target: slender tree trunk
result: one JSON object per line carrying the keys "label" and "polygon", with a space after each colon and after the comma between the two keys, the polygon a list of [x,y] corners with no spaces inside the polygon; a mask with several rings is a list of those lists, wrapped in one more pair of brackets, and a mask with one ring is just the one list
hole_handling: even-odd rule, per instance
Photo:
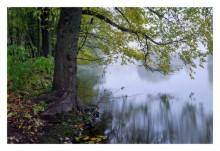
{"label": "slender tree trunk", "polygon": [[[21,32],[19,26],[19,22],[17,22],[18,26],[14,29],[16,29],[15,36],[16,34],[15,38],[16,36],[16,45],[19,46],[21,45],[21,39],[20,34]],[[17,11],[16,13],[16,17],[19,17],[19,13]]]}
{"label": "slender tree trunk", "polygon": [[[37,34],[38,38],[37,36],[38,46],[37,45],[38,54],[37,52],[38,56],[41,56],[42,55],[41,44],[41,27],[40,14],[37,19]],[[40,12],[42,8],[39,7],[38,10]]]}
{"label": "slender tree trunk", "polygon": [[19,46],[21,45],[21,37],[20,33],[21,33],[19,28],[17,26],[16,31],[16,45]]}
{"label": "slender tree trunk", "polygon": [[34,12],[30,13],[29,12],[28,19],[29,35],[28,37],[27,35],[27,42],[31,49],[32,57],[33,59],[36,55],[36,51],[35,51],[38,46],[38,42],[36,34],[37,30],[36,26],[37,22],[38,21],[34,18],[33,13]]}
{"label": "slender tree trunk", "polygon": [[8,27],[8,41],[9,45],[13,45],[14,44],[13,35],[13,30],[11,26],[9,24]]}
{"label": "slender tree trunk", "polygon": [[53,115],[57,113],[66,112],[72,111],[73,109],[78,110],[79,110],[80,106],[79,99],[78,101],[77,94],[77,59],[78,43],[78,39],[80,28],[80,24],[81,18],[82,8],[61,8],[60,20],[59,21],[58,25],[57,42],[55,56],[55,69],[54,74],[53,89],[61,94],[62,94],[60,100],[59,100],[48,108],[42,115]]}
{"label": "slender tree trunk", "polygon": [[41,19],[42,33],[42,47],[43,55],[46,57],[51,54],[51,50],[50,37],[50,31],[49,27],[50,29],[49,24],[50,8],[46,7],[47,8],[43,8],[42,11]]}

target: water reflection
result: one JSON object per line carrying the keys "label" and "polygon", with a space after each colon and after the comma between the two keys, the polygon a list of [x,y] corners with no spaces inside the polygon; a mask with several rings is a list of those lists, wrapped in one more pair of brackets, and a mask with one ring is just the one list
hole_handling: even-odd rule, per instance
{"label": "water reflection", "polygon": [[102,67],[98,66],[93,66],[79,65],[77,70],[78,88],[78,94],[80,99],[86,102],[92,102],[94,99],[99,93],[99,88],[94,88],[99,84],[104,83],[105,78],[104,77],[104,71]]}
{"label": "water reflection", "polygon": [[119,62],[107,67],[105,71],[101,68],[80,67],[78,72],[80,92],[80,97],[90,96],[83,100],[93,100],[93,102],[99,103],[99,105],[101,116],[101,121],[105,124],[100,124],[107,137],[108,135],[108,143],[191,143],[212,143],[213,128],[212,103],[212,60],[208,59],[208,63],[204,65],[205,69],[201,68],[196,69],[195,79],[191,80],[188,74],[185,70],[180,71],[172,75],[165,76],[159,73],[154,73],[148,72],[142,67],[135,65],[129,64],[125,66],[121,66]]}
{"label": "water reflection", "polygon": [[207,59],[208,62],[207,67],[208,71],[209,75],[208,73],[209,81],[212,88],[213,80],[213,56],[208,56],[208,61]]}
{"label": "water reflection", "polygon": [[135,97],[131,98],[123,97],[116,102],[111,102],[113,98],[109,99],[110,103],[108,104],[102,104],[101,108],[103,113],[104,113],[102,117],[104,119],[108,118],[109,123],[105,129],[105,134],[109,139],[109,143],[212,143],[212,116],[204,114],[204,109],[202,105],[197,106],[193,103],[189,102],[181,102],[180,99],[168,94],[158,94],[156,95],[148,95],[145,101],[138,105],[135,104],[136,101]]}

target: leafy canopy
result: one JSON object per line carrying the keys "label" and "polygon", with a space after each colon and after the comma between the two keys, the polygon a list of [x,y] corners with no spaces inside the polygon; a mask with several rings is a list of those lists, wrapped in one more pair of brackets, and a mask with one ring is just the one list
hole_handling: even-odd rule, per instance
{"label": "leafy canopy", "polygon": [[[121,56],[122,63],[126,64],[127,61],[133,62],[133,59],[138,60],[142,60],[147,69],[154,71],[160,71],[166,74],[178,70],[178,67],[172,68],[171,61],[172,57],[180,58],[184,64],[190,66],[191,71],[190,76],[193,72],[193,68],[197,67],[194,61],[198,58],[200,59],[200,67],[208,54],[212,54],[213,46],[213,40],[212,36],[213,30],[212,8],[141,8],[131,7],[120,8],[114,7],[116,8],[83,8],[83,16],[81,22],[81,29],[79,43],[79,54],[78,58],[89,61],[93,60],[99,63],[109,63]],[[208,51],[200,50],[201,45]]]}
{"label": "leafy canopy", "polygon": [[[189,66],[191,71],[190,75],[192,76],[193,72],[193,68],[196,68],[195,60],[199,59],[201,68],[207,55],[212,54],[213,48],[213,21],[212,16],[213,12],[212,8],[198,8],[193,7],[187,8],[149,8],[125,7],[121,8],[117,7],[113,8],[86,7],[83,8],[79,41],[78,64],[93,62],[94,61],[100,64],[108,64],[115,60],[121,59],[121,63],[134,62],[134,60],[141,60],[147,69],[153,71],[159,71],[166,74],[177,70],[181,67],[173,66],[172,63],[172,58],[175,57],[182,60],[184,64]],[[41,9],[37,8],[8,8],[8,27],[13,34],[16,41],[16,29],[20,28],[19,32],[26,36],[30,28],[37,26],[37,23],[28,22],[28,17],[31,13],[35,19],[40,18]],[[47,19],[52,21],[51,30],[56,31],[60,11],[59,8],[51,8],[52,16],[54,16]],[[52,41],[56,41],[56,37],[54,37]],[[199,50],[204,47],[206,50]]]}

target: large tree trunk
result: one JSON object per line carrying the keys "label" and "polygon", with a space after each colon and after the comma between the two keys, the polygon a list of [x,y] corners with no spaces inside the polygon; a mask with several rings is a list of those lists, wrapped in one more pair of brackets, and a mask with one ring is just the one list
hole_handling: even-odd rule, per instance
{"label": "large tree trunk", "polygon": [[48,108],[42,115],[53,115],[57,113],[68,112],[74,110],[72,109],[79,110],[80,106],[79,101],[77,98],[77,80],[76,76],[77,72],[77,59],[78,43],[78,39],[80,28],[80,24],[81,18],[82,8],[61,8],[60,20],[59,21],[58,25],[57,42],[55,56],[55,66],[53,86],[53,90],[59,93],[61,97],[60,98],[60,99]]}

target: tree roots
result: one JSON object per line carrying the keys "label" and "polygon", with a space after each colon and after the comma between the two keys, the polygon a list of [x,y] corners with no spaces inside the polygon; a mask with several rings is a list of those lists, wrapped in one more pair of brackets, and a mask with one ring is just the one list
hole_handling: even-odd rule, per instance
{"label": "tree roots", "polygon": [[32,102],[37,103],[41,101],[42,100],[49,104],[48,105],[47,109],[42,113],[41,112],[41,117],[48,116],[55,116],[53,115],[64,113],[64,114],[73,111],[77,111],[75,112],[81,113],[94,110],[96,107],[97,109],[97,105],[91,104],[82,103],[79,99],[76,100],[73,94],[67,92],[61,93],[57,91],[53,91],[51,92],[35,98],[31,99]]}

